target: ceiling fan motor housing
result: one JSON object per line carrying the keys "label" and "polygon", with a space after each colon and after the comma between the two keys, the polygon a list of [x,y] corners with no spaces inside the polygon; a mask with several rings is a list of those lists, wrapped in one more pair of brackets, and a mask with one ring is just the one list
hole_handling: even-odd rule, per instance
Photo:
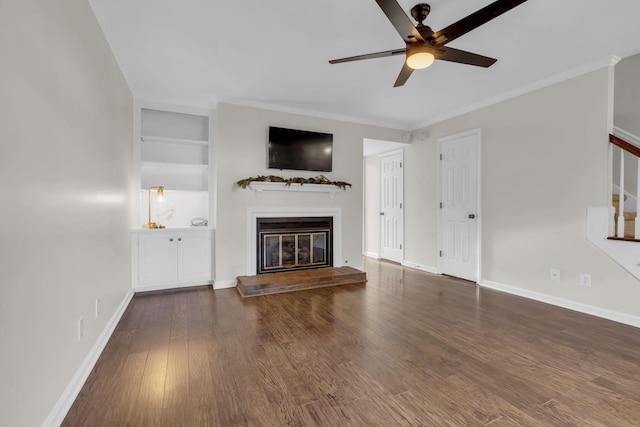
{"label": "ceiling fan motor housing", "polygon": [[426,18],[429,14],[431,9],[430,5],[425,3],[421,3],[416,5],[411,9],[411,14],[413,18],[417,21],[418,21],[419,25],[422,25],[422,23]]}

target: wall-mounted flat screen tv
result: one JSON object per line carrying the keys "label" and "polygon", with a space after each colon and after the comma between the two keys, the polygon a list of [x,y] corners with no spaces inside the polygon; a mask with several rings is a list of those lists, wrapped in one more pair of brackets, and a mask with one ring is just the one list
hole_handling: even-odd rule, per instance
{"label": "wall-mounted flat screen tv", "polygon": [[306,170],[311,171],[332,172],[332,155],[333,135],[331,134],[300,130],[289,129],[270,126],[269,131],[268,162],[268,168],[273,169]]}

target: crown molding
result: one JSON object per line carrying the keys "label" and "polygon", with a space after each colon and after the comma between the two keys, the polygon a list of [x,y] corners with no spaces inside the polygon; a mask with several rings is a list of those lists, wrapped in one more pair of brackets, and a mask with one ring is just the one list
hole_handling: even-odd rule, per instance
{"label": "crown molding", "polygon": [[357,117],[328,113],[305,109],[281,105],[258,101],[243,99],[230,99],[218,102],[227,104],[267,110],[279,112],[332,120],[378,127],[386,128],[403,131],[410,131],[413,129],[409,126],[402,126],[397,123],[384,122]]}
{"label": "crown molding", "polygon": [[215,110],[220,103],[285,113],[371,126],[381,127],[408,132],[413,132],[429,126],[491,105],[553,85],[605,67],[613,67],[621,60],[620,56],[612,55],[597,61],[583,65],[538,81],[467,106],[452,111],[412,125],[402,125],[398,123],[387,122],[346,115],[336,114],[254,100],[246,99],[212,99],[210,102],[195,104],[175,99],[161,99],[142,96],[136,96],[135,88],[131,88],[136,100],[159,103],[185,106],[190,105],[195,108]]}
{"label": "crown molding", "polygon": [[479,102],[430,119],[420,124],[416,129],[424,128],[433,124],[471,112],[500,102],[522,95],[559,83],[602,68],[615,66],[621,59],[620,57],[613,55],[603,59],[574,68],[565,72],[560,73],[533,83]]}

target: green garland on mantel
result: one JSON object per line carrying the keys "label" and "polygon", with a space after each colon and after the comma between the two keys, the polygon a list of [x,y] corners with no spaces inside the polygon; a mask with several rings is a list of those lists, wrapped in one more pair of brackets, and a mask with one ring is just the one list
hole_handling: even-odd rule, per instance
{"label": "green garland on mantel", "polygon": [[251,177],[239,180],[236,184],[245,190],[251,182],[268,182],[285,183],[287,187],[293,183],[303,185],[308,184],[333,185],[343,190],[347,187],[352,187],[352,184],[342,181],[331,181],[323,175],[320,175],[313,178],[307,178],[295,177],[286,179],[279,176],[270,175],[266,176]]}

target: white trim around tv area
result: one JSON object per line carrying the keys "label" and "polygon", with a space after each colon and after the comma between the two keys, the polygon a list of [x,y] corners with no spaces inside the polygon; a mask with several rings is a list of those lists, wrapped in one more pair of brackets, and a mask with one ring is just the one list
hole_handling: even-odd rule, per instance
{"label": "white trim around tv area", "polygon": [[342,266],[342,237],[341,214],[341,208],[247,208],[247,215],[246,246],[246,275],[251,276],[256,274],[256,249],[257,218],[263,218],[294,217],[333,217],[333,264],[336,268]]}

